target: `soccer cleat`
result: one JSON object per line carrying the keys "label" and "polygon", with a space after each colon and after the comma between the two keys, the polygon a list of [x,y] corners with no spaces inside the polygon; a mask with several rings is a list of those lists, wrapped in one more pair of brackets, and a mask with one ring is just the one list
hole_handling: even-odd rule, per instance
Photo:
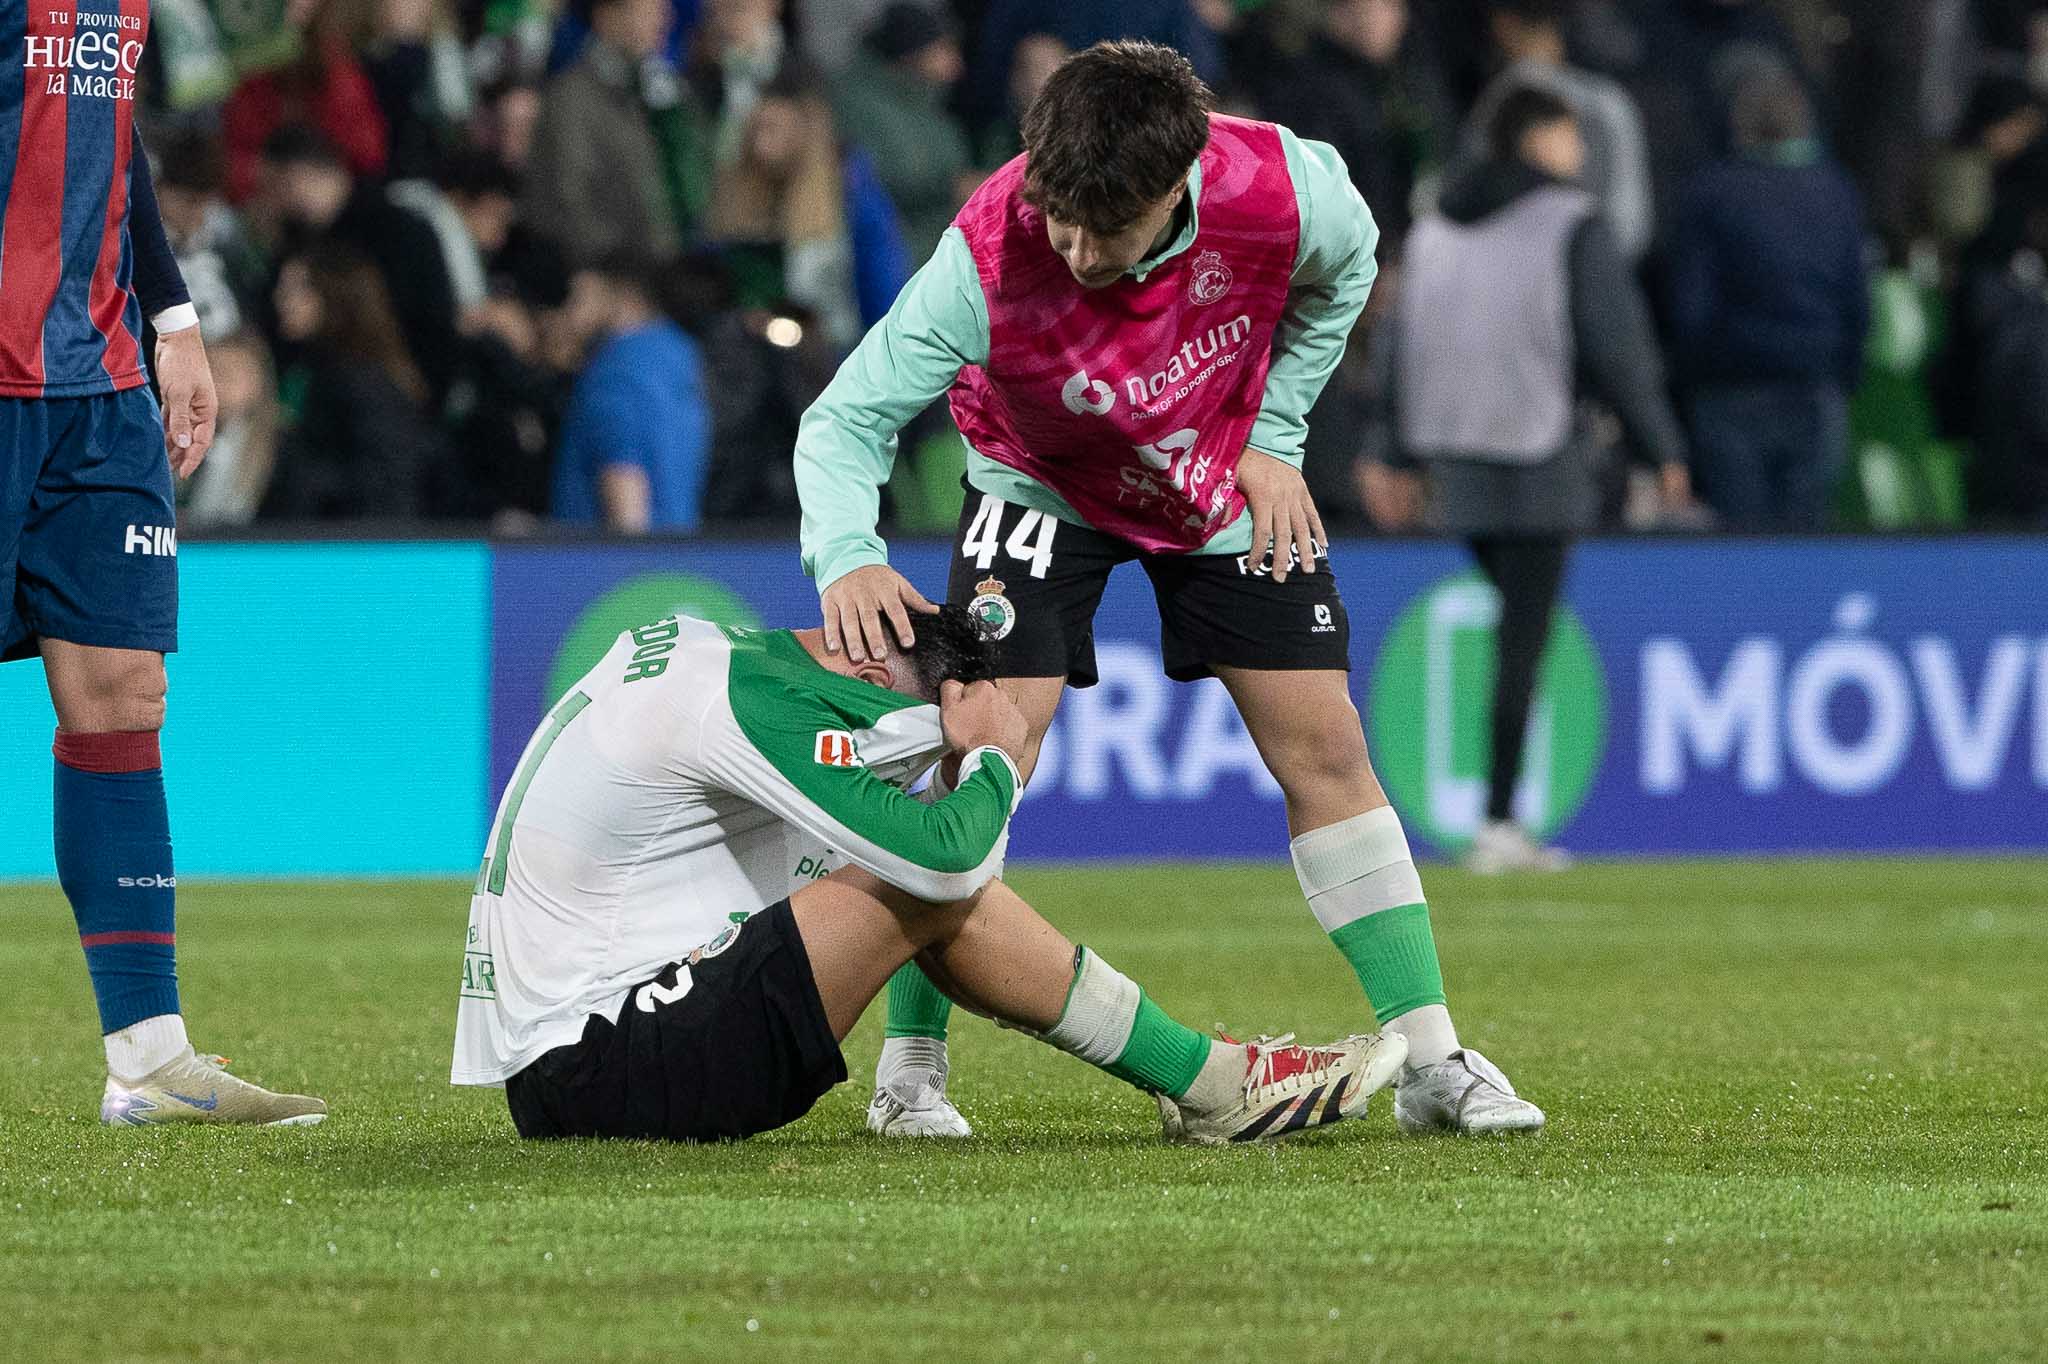
{"label": "soccer cleat", "polygon": [[1467,1047],[1432,1065],[1405,1069],[1395,1089],[1395,1117],[1401,1131],[1412,1134],[1445,1131],[1473,1134],[1540,1130],[1546,1121],[1543,1111],[1518,1096],[1503,1072],[1479,1053]]}
{"label": "soccer cleat", "polygon": [[1395,1033],[1352,1035],[1323,1047],[1311,1048],[1293,1044],[1293,1034],[1259,1038],[1247,1043],[1248,1070],[1239,1101],[1219,1111],[1206,1113],[1186,1107],[1163,1094],[1156,1096],[1167,1141],[1211,1145],[1271,1139],[1363,1114],[1371,1095],[1387,1085],[1399,1071],[1407,1053],[1407,1038]]}
{"label": "soccer cleat", "polygon": [[1571,857],[1562,850],[1536,842],[1520,825],[1508,820],[1488,820],[1478,831],[1466,855],[1464,864],[1467,870],[1480,875],[1498,875],[1513,872],[1555,872],[1567,869],[1571,864]]}
{"label": "soccer cleat", "polygon": [[323,1121],[328,1111],[324,1100],[307,1096],[275,1093],[226,1073],[227,1058],[196,1053],[188,1046],[182,1053],[140,1080],[125,1083],[109,1074],[103,1096],[100,1120],[105,1124],[138,1126],[193,1123],[274,1126],[311,1126]]}
{"label": "soccer cleat", "polygon": [[898,1070],[888,1083],[877,1086],[867,1112],[867,1127],[874,1135],[885,1137],[917,1137],[962,1138],[972,1136],[972,1128],[945,1095],[945,1072],[928,1067],[907,1067]]}

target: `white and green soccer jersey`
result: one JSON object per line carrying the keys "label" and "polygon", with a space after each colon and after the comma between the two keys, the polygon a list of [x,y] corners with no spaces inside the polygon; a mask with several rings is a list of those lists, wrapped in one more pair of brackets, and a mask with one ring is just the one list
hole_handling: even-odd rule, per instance
{"label": "white and green soccer jersey", "polygon": [[768,907],[833,869],[852,862],[923,900],[964,899],[999,873],[1021,781],[1006,754],[987,748],[965,755],[956,789],[942,799],[920,801],[905,789],[944,755],[938,707],[821,668],[789,632],[730,631],[690,618],[670,618],[628,633],[553,707],[523,753],[494,822],[472,900],[452,1072],[456,1084],[500,1084],[544,1052],[579,1039],[589,1014],[615,1015],[629,991],[736,921]]}

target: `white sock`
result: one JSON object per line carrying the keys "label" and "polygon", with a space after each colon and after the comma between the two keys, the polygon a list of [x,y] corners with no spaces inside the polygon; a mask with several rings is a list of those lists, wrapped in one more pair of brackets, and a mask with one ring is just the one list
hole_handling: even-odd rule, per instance
{"label": "white sock", "polygon": [[942,1090],[949,1070],[946,1038],[912,1037],[885,1038],[876,1070],[876,1088],[887,1089],[900,1080],[910,1078],[910,1072],[919,1072],[914,1078],[916,1085],[924,1084],[923,1072],[936,1071]]}
{"label": "white sock", "polygon": [[180,1014],[162,1014],[102,1036],[109,1073],[124,1081],[137,1080],[148,1075],[189,1048],[184,1020]]}
{"label": "white sock", "polygon": [[1212,1038],[1209,1056],[1193,1083],[1179,1102],[1180,1106],[1204,1113],[1218,1112],[1240,1101],[1249,1069],[1249,1058],[1246,1046]]}
{"label": "white sock", "polygon": [[1107,1067],[1121,1056],[1132,1035],[1141,1001],[1141,988],[1085,947],[1077,948],[1078,966],[1063,1014],[1054,1027],[1042,1035],[1045,1042],[1098,1067]]}
{"label": "white sock", "polygon": [[1406,1064],[1410,1067],[1423,1067],[1442,1061],[1461,1048],[1448,1010],[1444,1005],[1433,1004],[1417,1008],[1389,1020],[1383,1027],[1383,1031],[1402,1034],[1409,1041],[1409,1051]]}

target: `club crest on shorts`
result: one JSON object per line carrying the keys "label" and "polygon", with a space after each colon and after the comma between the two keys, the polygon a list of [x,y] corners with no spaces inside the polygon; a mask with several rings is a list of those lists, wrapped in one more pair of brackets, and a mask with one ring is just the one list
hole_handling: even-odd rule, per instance
{"label": "club crest on shorts", "polygon": [[737,938],[741,925],[731,925],[700,947],[692,950],[689,954],[687,960],[690,965],[696,965],[725,951]]}
{"label": "club crest on shorts", "polygon": [[1013,604],[1004,594],[1006,584],[1000,579],[989,577],[976,584],[976,596],[970,601],[968,609],[984,639],[994,641],[1007,637],[1015,627],[1017,613]]}
{"label": "club crest on shorts", "polygon": [[838,768],[856,768],[865,765],[859,754],[852,733],[842,730],[821,730],[816,733],[814,759],[819,765]]}
{"label": "club crest on shorts", "polygon": [[1193,262],[1189,290],[1190,301],[1196,305],[1206,305],[1221,299],[1231,288],[1234,277],[1218,251],[1210,250],[1199,253]]}

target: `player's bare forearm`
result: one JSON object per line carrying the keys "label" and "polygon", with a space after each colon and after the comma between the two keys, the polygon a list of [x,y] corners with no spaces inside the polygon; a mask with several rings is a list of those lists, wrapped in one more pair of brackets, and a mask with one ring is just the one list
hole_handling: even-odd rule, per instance
{"label": "player's bare forearm", "polygon": [[162,400],[166,450],[173,473],[183,479],[199,469],[214,438],[218,407],[214,383],[199,327],[195,325],[158,336],[155,354],[157,375]]}

